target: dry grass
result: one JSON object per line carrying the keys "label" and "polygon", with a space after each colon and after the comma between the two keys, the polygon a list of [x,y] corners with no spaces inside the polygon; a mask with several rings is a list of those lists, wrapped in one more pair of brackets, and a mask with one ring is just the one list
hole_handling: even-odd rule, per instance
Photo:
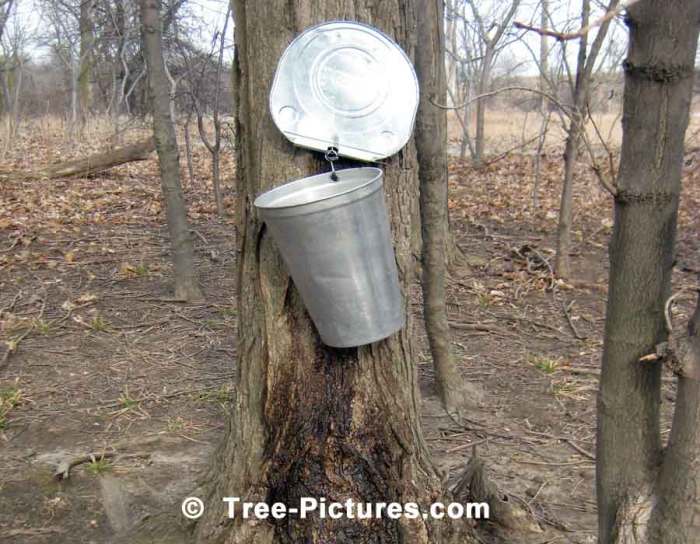
{"label": "dry grass", "polygon": [[[489,154],[498,154],[521,145],[535,138],[540,131],[542,122],[539,112],[526,112],[519,110],[492,109],[486,112],[486,148]],[[620,149],[622,138],[621,111],[610,111],[603,113],[594,113],[592,122],[588,123],[586,127],[590,141],[596,150],[604,150],[605,146],[615,151]],[[553,111],[550,121],[545,146],[549,149],[563,148],[566,134],[559,116]],[[689,145],[696,145],[700,135],[700,112],[691,116],[687,139]],[[461,127],[454,113],[448,114],[448,134],[451,141],[457,145],[461,137]],[[527,152],[532,152],[536,147],[536,142],[522,148]],[[471,118],[470,134],[474,135],[475,119]]]}

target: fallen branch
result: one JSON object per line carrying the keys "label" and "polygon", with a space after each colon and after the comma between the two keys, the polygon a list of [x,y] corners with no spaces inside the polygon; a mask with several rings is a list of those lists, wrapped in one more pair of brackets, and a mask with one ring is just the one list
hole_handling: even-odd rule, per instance
{"label": "fallen branch", "polygon": [[155,149],[153,138],[148,139],[123,147],[91,155],[85,158],[71,160],[47,166],[28,172],[4,172],[2,176],[12,179],[32,180],[37,179],[49,179],[73,177],[88,177],[122,164],[137,161],[146,160]]}
{"label": "fallen branch", "polygon": [[18,337],[12,340],[6,341],[7,348],[3,356],[0,360],[0,371],[4,368],[8,362],[11,355],[16,352],[21,342],[35,329],[37,322],[43,318],[46,304],[46,294],[42,301],[42,305],[38,317],[33,319],[31,325]]}
{"label": "fallen branch", "polygon": [[562,308],[568,324],[574,336],[578,340],[584,340],[588,337],[581,335],[575,326],[571,314],[571,309],[575,301],[572,300],[569,304],[565,304],[562,300]]}
{"label": "fallen branch", "polygon": [[54,478],[59,481],[68,479],[70,475],[70,470],[82,464],[93,462],[97,460],[111,459],[115,460],[119,459],[138,458],[146,458],[150,457],[151,453],[145,452],[126,454],[120,454],[116,452],[102,452],[100,453],[92,453],[72,458],[65,459],[59,462],[54,472]]}

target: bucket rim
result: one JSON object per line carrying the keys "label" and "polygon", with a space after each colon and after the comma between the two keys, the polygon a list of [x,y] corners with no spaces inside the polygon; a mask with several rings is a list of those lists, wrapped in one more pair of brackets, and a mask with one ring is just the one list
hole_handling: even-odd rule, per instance
{"label": "bucket rim", "polygon": [[335,170],[339,174],[350,171],[363,171],[372,172],[368,179],[358,184],[341,191],[324,196],[308,202],[297,203],[284,205],[275,205],[264,202],[274,196],[274,193],[280,192],[284,189],[296,184],[301,185],[321,176],[330,176],[331,172],[326,172],[298,179],[283,184],[268,190],[257,196],[253,203],[256,208],[264,210],[281,210],[305,207],[310,205],[344,196],[367,187],[371,185],[382,178],[383,172],[380,168],[367,166]]}

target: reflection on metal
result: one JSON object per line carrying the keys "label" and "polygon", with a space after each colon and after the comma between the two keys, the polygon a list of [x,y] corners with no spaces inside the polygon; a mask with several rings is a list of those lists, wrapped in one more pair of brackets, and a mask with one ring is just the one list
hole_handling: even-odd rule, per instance
{"label": "reflection on metal", "polygon": [[376,161],[394,154],[402,148],[410,138],[418,105],[418,84],[412,65],[400,47],[378,30],[358,23],[336,21],[309,28],[291,43],[280,60],[270,94],[271,114],[278,127],[290,141],[300,146],[324,152],[325,159],[330,162],[331,172],[290,182],[260,195],[254,203],[277,245],[305,305],[325,344],[336,347],[352,347],[368,344],[385,338],[404,327],[405,315],[382,186],[383,172],[371,167],[336,170],[334,162],[341,156],[366,161]]}
{"label": "reflection on metal", "polygon": [[402,148],[410,138],[418,105],[418,87],[416,75],[410,61],[400,47],[387,36],[374,28],[354,22],[336,21],[309,28],[294,40],[285,51],[278,65],[270,96],[270,109],[275,123],[288,139],[299,146],[324,151],[332,146],[336,147],[340,156],[366,161],[376,161],[394,154]]}
{"label": "reflection on metal", "polygon": [[382,170],[366,167],[336,171],[339,180],[332,182],[329,172],[282,185],[259,196],[254,203],[268,227],[324,343],[336,347],[351,347],[371,343],[387,337],[403,327],[405,319],[388,218],[382,188]]}

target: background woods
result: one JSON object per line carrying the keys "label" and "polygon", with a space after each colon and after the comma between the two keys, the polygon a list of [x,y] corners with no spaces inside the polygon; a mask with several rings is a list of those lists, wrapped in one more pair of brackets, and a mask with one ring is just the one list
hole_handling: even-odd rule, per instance
{"label": "background woods", "polygon": [[[692,0],[575,1],[545,0],[240,1],[212,0],[0,0],[0,474],[0,541],[29,543],[90,541],[120,543],[367,542],[640,543],[694,543],[700,533],[700,365],[698,292],[700,279],[697,71],[698,5]],[[280,55],[299,32],[322,21],[346,19],[371,24],[399,43],[415,67],[422,94],[412,137],[400,152],[380,162],[408,325],[386,340],[358,348],[334,349],[322,344],[272,238],[251,203],[263,190],[328,169],[322,155],[292,145],[275,126],[269,112],[269,89]],[[304,496],[375,502],[489,502],[492,520],[346,519],[227,520],[223,496],[295,505]],[[204,500],[204,514],[195,521],[182,516],[181,501],[191,495]],[[345,158],[343,168],[363,165]]]}

